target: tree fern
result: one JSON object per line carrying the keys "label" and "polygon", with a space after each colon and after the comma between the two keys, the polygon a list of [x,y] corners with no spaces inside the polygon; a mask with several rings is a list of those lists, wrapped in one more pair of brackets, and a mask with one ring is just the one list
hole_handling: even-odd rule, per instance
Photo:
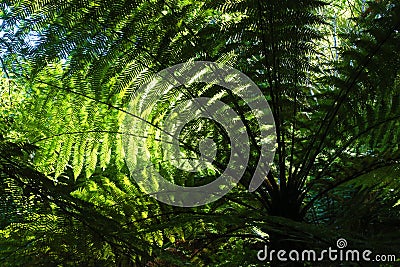
{"label": "tree fern", "polygon": [[[399,248],[397,230],[398,220],[398,145],[399,33],[399,5],[391,0],[370,4],[370,12],[360,13],[356,3],[348,10],[343,1],[328,4],[318,1],[208,1],[204,2],[170,1],[49,1],[6,1],[1,4],[3,37],[0,43],[2,73],[1,140],[1,174],[7,184],[2,184],[1,206],[8,216],[2,216],[2,243],[6,248],[1,256],[7,265],[56,264],[73,265],[82,258],[87,265],[133,265],[144,266],[196,264],[202,266],[217,264],[257,265],[256,252],[266,243],[276,248],[325,248],[343,236],[356,247],[386,251]],[[278,143],[275,163],[261,187],[253,194],[245,192],[260,156],[260,133],[262,125],[257,125],[255,116],[240,98],[217,86],[194,85],[176,88],[165,95],[149,90],[143,104],[160,97],[154,110],[149,111],[145,129],[137,129],[133,150],[146,145],[152,154],[151,162],[135,152],[137,167],[132,175],[151,177],[145,167],[150,163],[168,179],[178,184],[189,186],[215,179],[227,164],[230,146],[228,140],[217,124],[201,120],[191,122],[181,136],[183,154],[190,159],[199,156],[199,137],[212,137],[218,149],[214,167],[195,174],[179,170],[163,159],[168,152],[160,145],[160,129],[173,107],[190,98],[204,96],[223,101],[238,113],[251,140],[251,156],[241,184],[224,198],[203,207],[188,209],[166,206],[145,195],[129,174],[124,158],[123,136],[127,134],[120,126],[127,117],[126,106],[132,100],[137,100],[138,88],[153,78],[155,73],[175,64],[195,60],[215,61],[240,69],[256,82],[271,106],[276,126]],[[223,253],[227,243],[237,248]],[[17,212],[28,206],[23,219]],[[78,242],[78,236],[84,236],[84,242]],[[243,251],[255,257],[244,257]],[[38,148],[28,147],[33,142]]]}

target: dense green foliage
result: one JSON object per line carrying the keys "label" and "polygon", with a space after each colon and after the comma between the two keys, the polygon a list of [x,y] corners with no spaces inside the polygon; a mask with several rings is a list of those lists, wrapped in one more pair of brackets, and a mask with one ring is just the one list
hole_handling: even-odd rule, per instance
{"label": "dense green foliage", "polygon": [[[0,95],[0,266],[265,266],[257,258],[257,253],[266,244],[275,249],[325,249],[336,244],[337,238],[345,238],[351,248],[369,249],[376,253],[400,255],[400,151],[400,2],[389,0],[371,2],[302,0],[261,1],[257,0],[203,1],[35,0],[5,0],[0,3]],[[247,188],[260,156],[260,129],[248,107],[241,99],[216,86],[206,87],[199,85],[179,88],[164,96],[147,120],[153,125],[160,125],[168,114],[168,108],[184,100],[201,96],[215,97],[231,106],[240,116],[250,137],[251,156],[243,179],[231,192],[216,202],[195,208],[184,208],[165,205],[145,194],[132,178],[124,159],[122,122],[127,115],[126,108],[136,90],[160,70],[190,60],[212,61],[234,67],[249,76],[259,87],[270,105],[276,124],[277,144],[274,162],[261,187],[251,194]],[[143,129],[143,141],[152,148],[152,162],[165,177],[177,184],[191,186],[207,183],[220,175],[228,161],[230,144],[218,124],[202,119],[190,123],[182,134],[183,152],[189,157],[197,157],[200,137],[210,137],[219,150],[211,168],[199,173],[183,172],[164,160],[155,128]]]}

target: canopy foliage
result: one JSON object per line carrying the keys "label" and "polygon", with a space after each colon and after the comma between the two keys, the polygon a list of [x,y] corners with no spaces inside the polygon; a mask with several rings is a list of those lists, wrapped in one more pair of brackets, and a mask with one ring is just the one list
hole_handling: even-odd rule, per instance
{"label": "canopy foliage", "polygon": [[[257,258],[257,253],[266,244],[275,249],[325,249],[336,244],[336,239],[345,238],[354,249],[371,249],[375,253],[398,254],[400,247],[400,151],[400,2],[391,0],[369,2],[345,0],[330,1],[302,0],[261,1],[257,0],[201,1],[173,0],[120,1],[98,0],[5,0],[0,3],[0,95],[0,258],[1,266],[208,266],[265,266]],[[155,109],[145,118],[151,127],[144,129],[141,136],[136,136],[137,146],[145,144],[152,149],[151,162],[163,176],[176,184],[190,186],[204,184],[217,178],[228,164],[231,143],[218,123],[203,119],[190,122],[180,136],[182,152],[189,158],[198,156],[199,139],[207,137],[214,141],[218,151],[212,165],[198,173],[182,171],[163,159],[165,155],[158,138],[158,128],[168,116],[171,108],[188,99],[196,97],[213,97],[226,103],[239,115],[250,138],[250,158],[243,177],[232,191],[217,201],[203,206],[188,208],[165,205],[146,194],[134,180],[125,160],[123,120],[130,115],[127,108],[138,89],[165,68],[187,61],[210,61],[236,68],[251,78],[259,87],[270,106],[275,122],[277,143],[274,161],[261,186],[254,192],[246,191],[261,155],[260,129],[251,110],[240,98],[217,86],[192,85],[179,87],[160,97]],[[145,170],[137,169],[134,175],[145,175]],[[137,154],[139,162],[145,155]]]}

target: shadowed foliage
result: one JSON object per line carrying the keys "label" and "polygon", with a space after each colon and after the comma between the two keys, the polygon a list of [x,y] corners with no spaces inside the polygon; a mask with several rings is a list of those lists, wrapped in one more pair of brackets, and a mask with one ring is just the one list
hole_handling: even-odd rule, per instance
{"label": "shadowed foliage", "polygon": [[[350,249],[370,249],[374,254],[399,255],[400,243],[399,121],[400,115],[400,4],[396,1],[323,1],[310,0],[257,1],[253,0],[209,1],[164,0],[140,1],[55,0],[41,1],[7,0],[0,3],[1,104],[0,109],[0,266],[267,266],[326,266],[333,262],[260,262],[256,253],[266,245],[272,249],[321,250],[336,246],[338,238],[345,238]],[[206,137],[215,141],[217,152],[212,165],[198,173],[179,170],[166,160],[158,134],[172,108],[194,97],[208,97],[219,100],[230,106],[239,116],[249,137],[250,153],[245,173],[237,186],[221,199],[203,206],[190,208],[168,206],[146,195],[132,177],[124,158],[123,135],[130,135],[122,127],[130,101],[136,98],[135,92],[163,69],[188,61],[211,61],[240,70],[257,84],[271,108],[275,122],[277,143],[274,161],[261,186],[251,194],[247,189],[261,154],[261,127],[247,104],[239,97],[218,86],[199,84],[178,87],[159,98],[156,107],[144,118],[149,126],[136,137],[138,146],[146,145],[151,153],[150,159],[139,153],[134,160],[151,163],[162,176],[179,185],[194,186],[214,180],[221,175],[229,160],[231,141],[218,123],[205,119],[192,120],[180,134],[181,152],[189,158],[199,157],[199,139]],[[137,168],[134,175],[146,175],[145,170]],[[360,266],[377,266],[363,261]]]}

